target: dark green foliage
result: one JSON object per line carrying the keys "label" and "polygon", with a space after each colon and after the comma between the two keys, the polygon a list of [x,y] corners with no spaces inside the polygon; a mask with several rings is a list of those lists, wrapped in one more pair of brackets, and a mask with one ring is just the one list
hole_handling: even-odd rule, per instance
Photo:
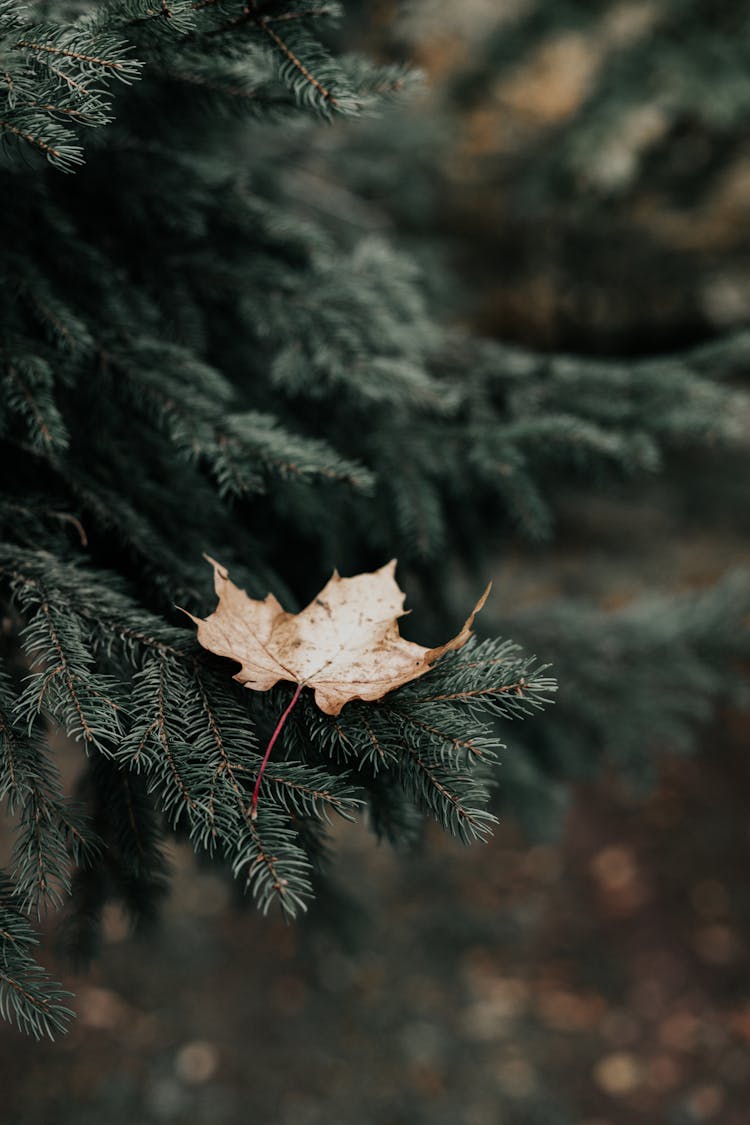
{"label": "dark green foliage", "polygon": [[[470,357],[471,370],[465,381],[464,426],[453,426],[441,442],[445,493],[451,480],[460,479],[475,500],[484,496],[500,505],[505,517],[531,538],[547,538],[553,529],[555,500],[562,471],[568,480],[595,478],[600,482],[658,470],[669,450],[743,438],[747,404],[746,394],[736,389],[727,377],[744,370],[750,346],[750,336],[740,333],[681,355],[631,361],[536,355],[486,341],[462,345],[463,358]],[[455,533],[455,519],[468,509],[458,503],[450,520]],[[446,463],[445,451],[455,451],[455,461]],[[452,363],[458,364],[454,343]]]}
{"label": "dark green foliage", "polygon": [[[345,574],[370,569],[396,554],[428,627],[442,632],[462,617],[448,608],[457,563],[488,564],[486,550],[517,529],[538,539],[553,532],[559,482],[617,479],[657,468],[668,449],[732,439],[745,399],[719,377],[745,359],[748,340],[736,336],[711,349],[650,363],[594,362],[534,355],[465,337],[437,322],[412,259],[332,213],[348,189],[317,207],[305,192],[305,154],[322,122],[356,116],[404,86],[403,70],[333,55],[321,38],[338,5],[119,0],[108,4],[0,5],[7,151],[0,169],[0,206],[15,219],[4,236],[0,420],[3,462],[13,466],[0,495],[0,582],[11,607],[8,676],[2,680],[0,786],[18,823],[14,870],[7,885],[4,1010],[36,1033],[58,1030],[69,1014],[27,952],[32,939],[19,910],[36,913],[74,891],[65,940],[80,957],[94,953],[103,905],[115,897],[139,925],[153,919],[169,877],[163,842],[174,834],[231,871],[264,911],[275,903],[290,918],[306,905],[326,854],[326,822],[369,808],[374,830],[398,844],[413,838],[427,816],[467,843],[490,833],[494,759],[507,721],[542,707],[555,687],[544,667],[505,640],[475,642],[376,704],[351,703],[333,720],[303,696],[265,775],[257,820],[250,815],[250,797],[265,744],[291,693],[286,684],[263,696],[234,685],[229,664],[203,653],[175,604],[205,614],[212,606],[203,551],[220,558],[254,597],[273,590],[291,611],[319,589],[335,565]],[[47,736],[59,727],[85,751],[72,798],[58,779]],[[560,661],[587,698],[587,626]],[[668,648],[691,633],[685,621],[663,635]],[[718,639],[718,661],[735,655]]]}
{"label": "dark green foliage", "polygon": [[615,767],[636,791],[649,791],[658,776],[659,751],[685,753],[694,749],[698,732],[717,706],[748,706],[748,685],[742,662],[747,660],[750,642],[746,625],[750,591],[747,573],[735,573],[699,594],[642,596],[621,610],[605,612],[579,599],[561,599],[555,604],[507,614],[498,625],[551,656],[555,667],[568,669],[556,706],[541,722],[523,730],[504,759],[503,782],[504,806],[517,812],[536,835],[549,835],[564,804],[565,792],[559,783],[594,778],[602,766]]}
{"label": "dark green foliage", "polygon": [[11,682],[4,675],[0,685],[0,715],[3,761],[1,795],[6,801],[9,814],[18,817],[18,830],[14,863],[14,894],[22,904],[24,910],[40,916],[45,905],[60,906],[63,893],[69,892],[69,851],[75,863],[85,865],[98,852],[98,842],[76,810],[65,801],[58,773],[45,745],[38,737],[15,725],[10,717],[13,710],[23,711],[23,695],[13,707]]}
{"label": "dark green foliage", "polygon": [[27,919],[18,908],[15,887],[4,877],[0,885],[0,1014],[3,1018],[14,1020],[21,1030],[29,1032],[37,1038],[46,1035],[51,1037],[64,1030],[68,1020],[73,1014],[66,1003],[70,996],[50,980],[34,960],[33,950],[38,940]]}

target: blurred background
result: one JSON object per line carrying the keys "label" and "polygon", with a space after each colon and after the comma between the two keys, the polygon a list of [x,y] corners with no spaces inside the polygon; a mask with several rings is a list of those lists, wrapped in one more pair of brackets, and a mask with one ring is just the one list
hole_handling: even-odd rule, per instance
{"label": "blurred background", "polygon": [[[746,1125],[750,1095],[750,1042],[747,717],[727,709],[702,725],[693,756],[676,756],[669,736],[637,732],[649,765],[641,779],[599,766],[565,787],[542,786],[539,809],[505,796],[500,827],[489,844],[466,850],[434,830],[413,853],[397,855],[358,826],[336,826],[332,877],[306,921],[293,927],[244,909],[219,875],[196,867],[190,848],[172,850],[175,885],[158,932],[136,940],[116,907],[107,914],[105,956],[84,975],[58,961],[53,933],[44,957],[77,994],[78,1021],[56,1045],[36,1045],[1,1025],[3,1117],[14,1125],[157,1125],[162,1122],[363,1125]],[[347,222],[391,236],[416,256],[447,319],[535,351],[638,357],[682,350],[750,324],[750,75],[746,55],[750,6],[740,0],[648,0],[418,0],[351,5],[342,45],[387,59],[411,60],[426,74],[423,90],[376,121],[322,130],[290,187]],[[673,461],[661,477],[592,496],[570,490],[552,543],[514,545],[496,559],[494,602],[531,611],[555,596],[584,597],[592,608],[615,612],[646,591],[664,595],[707,587],[732,567],[750,563],[746,490],[748,449]],[[566,670],[556,667],[565,708]],[[626,699],[614,721],[629,724]]]}

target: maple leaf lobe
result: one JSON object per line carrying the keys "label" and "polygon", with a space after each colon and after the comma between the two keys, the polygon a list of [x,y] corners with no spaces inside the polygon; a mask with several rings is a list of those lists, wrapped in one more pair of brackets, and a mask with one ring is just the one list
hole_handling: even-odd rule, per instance
{"label": "maple leaf lobe", "polygon": [[470,637],[474,617],[488,598],[490,583],[459,633],[444,645],[429,649],[399,636],[398,618],[404,615],[404,596],[395,579],[396,559],[375,571],[344,579],[336,572],[316,597],[298,614],[287,613],[271,593],[263,600],[254,600],[232,583],[224,566],[206,556],[214,569],[214,584],[219,600],[216,610],[204,620],[188,614],[198,627],[198,643],[213,653],[236,660],[242,667],[233,678],[252,690],[267,691],[282,679],[313,688],[317,705],[325,714],[338,715],[345,703],[355,699],[375,701],[401,685],[423,676],[443,653],[463,646]]}

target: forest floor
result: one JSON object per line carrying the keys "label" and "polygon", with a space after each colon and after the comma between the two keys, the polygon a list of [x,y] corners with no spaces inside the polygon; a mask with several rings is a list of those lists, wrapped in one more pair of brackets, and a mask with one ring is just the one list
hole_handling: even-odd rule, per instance
{"label": "forest floor", "polygon": [[65,978],[77,994],[78,1019],[71,1033],[57,1044],[33,1044],[7,1028],[0,1035],[3,1120],[16,1125],[148,1125],[176,1122],[197,1125],[356,1125],[661,1125],[698,1122],[745,1125],[750,1077],[750,994],[747,989],[750,906],[745,886],[750,834],[744,808],[750,769],[731,722],[701,757],[667,764],[660,787],[645,803],[631,801],[611,779],[577,793],[560,846],[530,846],[507,824],[488,846],[465,850],[432,831],[421,854],[405,859],[373,844],[363,828],[344,826],[338,833],[337,880],[347,903],[342,913],[330,902],[298,928],[231,908],[226,885],[212,873],[197,871],[187,850],[175,850],[176,885],[158,935],[135,942],[115,910],[107,916],[105,954],[89,975]]}

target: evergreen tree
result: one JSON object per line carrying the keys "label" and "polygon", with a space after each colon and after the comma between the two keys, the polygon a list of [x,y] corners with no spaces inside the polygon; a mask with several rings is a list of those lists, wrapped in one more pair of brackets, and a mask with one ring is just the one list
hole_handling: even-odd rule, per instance
{"label": "evergreen tree", "polygon": [[[591,481],[654,470],[667,450],[733,438],[746,399],[721,377],[745,361],[748,343],[741,335],[667,360],[604,362],[542,357],[446,329],[412,260],[358,222],[354,195],[341,180],[312,192],[307,155],[324,124],[361,116],[410,85],[409,71],[333,52],[325,37],[339,5],[209,0],[2,3],[0,12],[4,83],[0,201],[11,222],[3,246],[2,444],[6,471],[0,502],[0,578],[8,600],[0,704],[0,785],[17,833],[12,872],[0,884],[0,1009],[36,1035],[60,1031],[69,1017],[65,996],[35,963],[32,921],[73,892],[67,935],[77,953],[93,953],[103,905],[116,897],[138,922],[152,918],[167,882],[163,839],[174,832],[229,869],[263,910],[275,903],[291,917],[312,897],[312,876],[324,865],[326,822],[334,814],[351,818],[366,803],[375,832],[398,843],[413,837],[427,815],[467,842],[491,831],[489,797],[500,722],[542,707],[554,685],[541,665],[510,641],[487,639],[445,656],[429,674],[373,703],[349,702],[338,717],[326,716],[304,692],[267,771],[256,821],[250,802],[264,747],[293,694],[288,683],[261,695],[232,683],[232,666],[203,652],[175,603],[201,617],[213,608],[203,552],[221,559],[253,598],[272,590],[290,611],[312,598],[335,566],[346,575],[374,568],[395,554],[426,631],[457,625],[459,573],[485,570],[501,535],[551,535],[562,480]],[[557,662],[581,706],[567,725],[542,727],[517,773],[520,800],[593,757],[619,706],[638,718],[631,740],[654,723],[679,733],[722,692],[736,647],[726,623],[748,599],[737,584],[688,605],[621,614],[606,666],[595,655],[610,624],[561,612],[518,627],[550,648],[570,631]],[[67,793],[47,734],[59,725],[86,751],[74,795]],[[658,691],[640,658],[657,645],[666,658]],[[634,660],[642,675],[623,684],[615,677]]]}

